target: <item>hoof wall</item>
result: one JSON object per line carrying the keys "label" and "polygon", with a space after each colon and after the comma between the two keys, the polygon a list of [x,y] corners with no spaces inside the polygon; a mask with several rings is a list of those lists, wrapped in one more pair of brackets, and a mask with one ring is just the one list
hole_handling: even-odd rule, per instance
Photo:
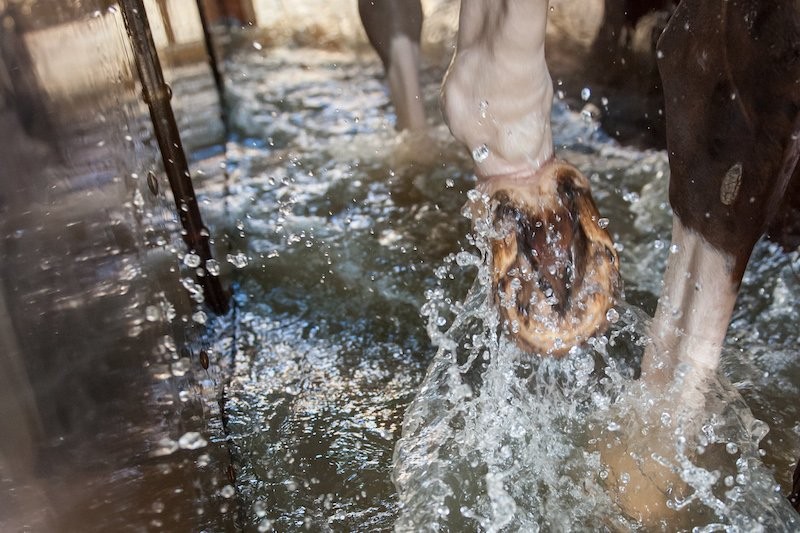
{"label": "hoof wall", "polygon": [[591,196],[588,180],[575,167],[556,160],[543,168],[530,180],[503,180],[492,186],[490,205],[495,233],[491,241],[493,294],[504,327],[522,350],[562,357],[573,347],[582,343],[608,326],[608,312],[615,304],[620,284],[618,255]]}

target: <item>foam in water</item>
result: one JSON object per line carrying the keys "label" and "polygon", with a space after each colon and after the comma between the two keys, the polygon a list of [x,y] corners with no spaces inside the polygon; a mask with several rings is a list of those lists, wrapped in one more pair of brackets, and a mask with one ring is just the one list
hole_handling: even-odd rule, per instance
{"label": "foam in water", "polygon": [[[649,317],[637,308],[624,304],[615,309],[611,329],[561,360],[524,354],[501,333],[500,319],[491,298],[490,240],[496,230],[487,218],[474,219],[473,253],[464,251],[450,257],[436,274],[442,280],[476,267],[476,282],[463,302],[454,302],[442,286],[429,291],[421,313],[428,318],[428,332],[438,350],[417,395],[404,416],[403,435],[395,448],[393,477],[403,508],[394,528],[398,531],[476,530],[495,531],[558,531],[576,529],[612,530],[693,528],[697,531],[789,531],[799,526],[794,512],[778,491],[778,485],[760,461],[759,443],[767,432],[766,424],[754,418],[736,390],[722,377],[713,377],[705,382],[701,410],[684,401],[683,377],[691,377],[690,369],[682,369],[672,390],[654,395],[636,379],[646,343]],[[487,198],[471,192],[471,202],[483,202],[486,209],[465,209],[465,217],[477,212],[489,213]]]}

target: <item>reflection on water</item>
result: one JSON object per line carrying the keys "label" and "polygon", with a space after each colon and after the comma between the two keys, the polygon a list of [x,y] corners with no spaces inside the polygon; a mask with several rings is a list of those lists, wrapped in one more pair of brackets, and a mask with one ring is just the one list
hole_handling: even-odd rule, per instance
{"label": "reflection on water", "polygon": [[[231,181],[226,189],[211,178],[203,189],[215,226],[227,228],[225,269],[241,279],[234,314],[213,322],[206,342],[215,359],[232,374],[224,389],[225,436],[235,460],[241,525],[262,530],[417,530],[437,524],[450,529],[516,530],[635,527],[603,488],[612,472],[604,466],[603,443],[618,447],[617,433],[635,428],[647,415],[636,405],[648,405],[633,383],[647,327],[640,308],[652,314],[669,245],[668,168],[665,154],[621,148],[560,103],[555,106],[554,133],[562,155],[587,173],[620,252],[628,302],[611,332],[562,362],[528,360],[494,336],[493,316],[480,283],[468,294],[482,237],[467,237],[471,223],[459,214],[473,182],[462,150],[453,144],[434,110],[441,71],[433,67],[424,72],[426,104],[434,120],[427,140],[397,137],[377,61],[346,53],[274,48],[265,55],[256,50],[239,53],[228,65],[235,143],[229,143]],[[676,439],[675,429],[689,427],[678,448],[667,448],[659,460],[683,479],[684,489],[674,506],[691,522],[752,530],[762,518],[767,529],[789,528],[790,510],[775,491],[771,471],[786,493],[797,446],[797,407],[789,402],[799,385],[797,334],[791,327],[797,320],[800,257],[758,244],[723,358],[724,379],[713,385],[705,419],[688,421],[659,417],[653,427]],[[739,396],[771,430],[761,441],[763,426],[752,418]],[[401,422],[410,404],[401,442]]]}

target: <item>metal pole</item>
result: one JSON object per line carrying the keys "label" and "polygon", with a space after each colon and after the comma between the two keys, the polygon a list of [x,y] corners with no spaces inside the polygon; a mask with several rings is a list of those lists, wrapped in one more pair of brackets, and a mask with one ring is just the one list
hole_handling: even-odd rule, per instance
{"label": "metal pole", "polygon": [[[228,214],[228,203],[230,180],[230,176],[227,163],[227,143],[230,138],[230,128],[227,110],[225,85],[216,50],[211,33],[211,25],[204,0],[197,0],[196,2],[201,22],[208,63],[210,67],[217,91],[219,102],[220,117],[223,127],[223,139],[222,146],[225,160],[225,164],[223,167],[225,200],[225,213]],[[229,239],[228,244],[229,250],[231,243]],[[221,5],[217,7],[225,8]],[[220,10],[224,13],[224,8]]]}
{"label": "metal pole", "polygon": [[[121,0],[120,4],[126,29],[133,49],[136,66],[142,85],[144,99],[148,106],[156,137],[181,223],[185,231],[183,238],[188,247],[201,258],[203,267],[212,256],[210,248],[208,231],[203,224],[176,121],[170,104],[171,92],[165,82],[144,6],[143,0]],[[207,268],[205,275],[199,278],[209,307],[216,313],[223,314],[228,311],[228,295],[222,287],[219,278],[208,273]]]}
{"label": "metal pole", "polygon": [[208,62],[210,66],[220,100],[220,113],[225,130],[226,142],[228,138],[228,128],[227,113],[225,103],[225,90],[224,81],[220,70],[219,63],[211,32],[211,25],[205,5],[204,0],[197,0],[197,5],[202,27]]}

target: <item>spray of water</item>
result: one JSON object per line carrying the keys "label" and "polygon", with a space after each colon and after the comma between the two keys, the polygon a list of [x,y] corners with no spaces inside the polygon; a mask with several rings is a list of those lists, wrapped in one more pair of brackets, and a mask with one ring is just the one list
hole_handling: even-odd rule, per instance
{"label": "spray of water", "polygon": [[608,314],[611,328],[561,359],[522,353],[506,336],[491,295],[491,242],[498,230],[489,219],[489,199],[472,190],[469,202],[483,203],[484,209],[466,208],[463,215],[473,218],[474,233],[468,239],[475,249],[450,256],[436,272],[441,281],[477,269],[476,281],[464,301],[455,301],[445,290],[446,283],[429,291],[421,313],[427,318],[429,335],[438,350],[417,395],[405,414],[402,437],[395,447],[393,479],[399,494],[402,510],[394,528],[398,531],[482,530],[487,531],[564,531],[578,529],[606,530],[787,531],[798,528],[797,516],[777,490],[777,484],[760,460],[759,443],[769,428],[754,418],[736,390],[724,378],[713,376],[703,381],[699,403],[681,402],[692,369],[681,369],[671,390],[654,393],[637,379],[647,336],[649,316],[635,307],[623,304]]}

